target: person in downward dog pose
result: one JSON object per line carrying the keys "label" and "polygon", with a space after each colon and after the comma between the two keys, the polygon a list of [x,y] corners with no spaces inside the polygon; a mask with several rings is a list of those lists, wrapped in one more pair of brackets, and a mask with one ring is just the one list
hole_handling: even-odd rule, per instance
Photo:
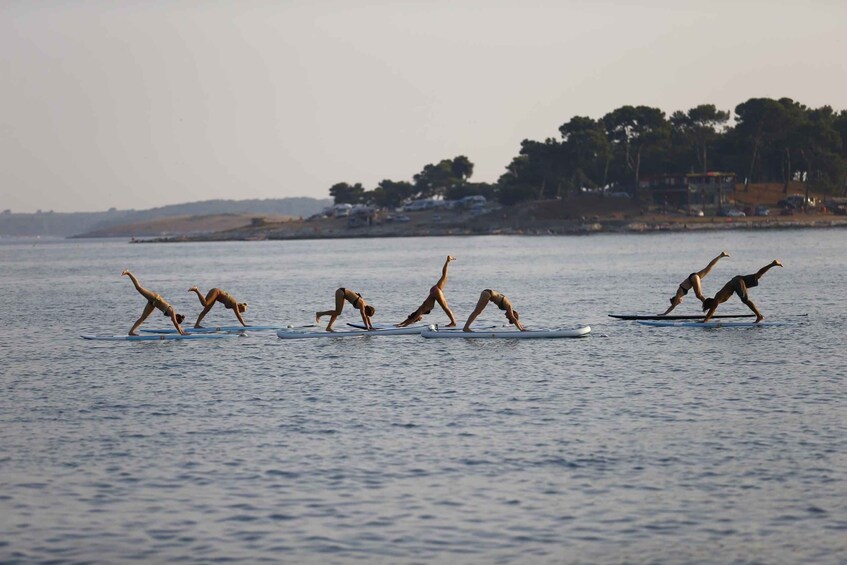
{"label": "person in downward dog pose", "polygon": [[687,294],[689,290],[693,289],[696,297],[702,302],[705,298],[702,293],[701,281],[711,270],[716,263],[723,257],[729,257],[728,253],[723,250],[720,255],[714,258],[706,267],[699,271],[690,274],[679,286],[674,296],[670,298],[670,307],[661,315],[663,316],[668,314],[678,305],[682,302],[683,297]]}
{"label": "person in downward dog pose", "polygon": [[186,335],[180,324],[184,320],[184,316],[175,312],[174,308],[159,295],[143,287],[132,273],[128,270],[123,270],[122,275],[128,276],[133,283],[137,291],[147,299],[147,303],[141,315],[130,330],[128,335],[137,336],[136,330],[153,311],[154,309],[158,309],[162,311],[164,315],[170,318],[174,326],[181,335]]}
{"label": "person in downward dog pose", "polygon": [[756,323],[761,322],[764,318],[755,305],[749,298],[747,290],[758,285],[759,279],[770,269],[775,266],[782,267],[781,262],[775,259],[770,263],[762,268],[754,274],[746,275],[736,275],[729,281],[716,293],[714,298],[708,298],[703,301],[702,310],[707,313],[703,321],[706,322],[710,320],[714,314],[718,306],[729,299],[733,294],[737,294],[741,301],[751,309],[756,316]]}
{"label": "person in downward dog pose", "polygon": [[375,308],[367,304],[360,294],[348,289],[342,287],[337,289],[335,293],[335,309],[331,310],[316,312],[315,320],[319,324],[321,316],[331,316],[326,328],[326,331],[332,332],[332,326],[338,317],[342,312],[345,300],[351,303],[353,307],[359,310],[363,321],[368,330],[374,330],[371,322],[371,318],[375,313]]}
{"label": "person in downward dog pose", "polygon": [[447,327],[453,327],[457,325],[456,321],[452,312],[447,303],[443,290],[447,280],[448,268],[449,263],[456,258],[452,256],[448,256],[444,264],[441,277],[434,286],[430,288],[428,296],[421,305],[402,322],[395,325],[398,327],[405,327],[416,322],[420,321],[423,317],[431,312],[437,302],[451,320]]}
{"label": "person in downward dog pose", "polygon": [[197,286],[193,286],[187,291],[195,292],[201,304],[204,308],[198,317],[193,328],[201,328],[201,322],[207,313],[212,309],[216,302],[219,302],[229,309],[233,310],[238,320],[242,326],[247,326],[241,315],[247,308],[247,302],[240,303],[230,294],[219,288],[213,288],[209,290],[205,297],[202,294]]}
{"label": "person in downward dog pose", "polygon": [[470,326],[473,322],[485,308],[491,302],[498,306],[499,309],[505,311],[505,315],[511,324],[515,325],[520,331],[526,331],[524,327],[519,320],[519,313],[513,309],[511,302],[506,296],[496,291],[489,289],[482,290],[482,292],[475,308],[467,320],[463,328],[464,332],[471,332]]}

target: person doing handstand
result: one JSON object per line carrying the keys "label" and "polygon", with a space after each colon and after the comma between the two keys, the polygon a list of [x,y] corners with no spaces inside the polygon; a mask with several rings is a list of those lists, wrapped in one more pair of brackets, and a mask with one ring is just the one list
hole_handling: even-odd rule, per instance
{"label": "person doing handstand", "polygon": [[201,328],[200,322],[218,301],[228,309],[233,310],[238,320],[242,326],[247,326],[240,313],[247,311],[247,303],[240,303],[229,293],[219,288],[213,288],[209,290],[205,297],[202,294],[197,286],[193,286],[187,291],[195,292],[204,308],[198,317],[193,328]]}
{"label": "person doing handstand", "polygon": [[184,316],[175,312],[174,308],[159,295],[141,286],[136,277],[129,270],[123,270],[122,276],[126,275],[130,278],[138,292],[147,299],[147,303],[140,317],[135,323],[129,331],[129,335],[133,336],[137,336],[136,330],[153,311],[157,308],[162,311],[164,315],[170,318],[174,326],[181,335],[186,335],[180,324],[184,320]]}
{"label": "person doing handstand", "polygon": [[714,314],[718,306],[729,299],[733,294],[737,294],[741,301],[751,309],[756,316],[756,323],[761,322],[764,318],[755,305],[749,298],[747,290],[758,285],[758,280],[771,268],[777,266],[782,267],[781,262],[775,259],[769,264],[762,268],[754,274],[748,275],[736,275],[717,292],[714,298],[708,298],[703,301],[702,307],[703,311],[707,313],[703,321],[706,322],[710,320]]}
{"label": "person doing handstand", "polygon": [[452,312],[447,303],[443,290],[447,280],[448,268],[449,263],[456,258],[452,256],[448,256],[444,264],[441,277],[435,285],[430,288],[428,296],[421,305],[402,322],[395,325],[398,327],[405,327],[413,323],[420,321],[423,317],[431,312],[437,302],[451,320],[447,327],[453,327],[457,325],[456,321]]}
{"label": "person doing handstand", "polygon": [[470,327],[472,323],[485,308],[491,302],[498,306],[499,309],[505,311],[505,315],[511,324],[515,325],[520,331],[526,331],[519,320],[519,313],[513,309],[511,302],[506,296],[496,291],[489,289],[482,290],[482,292],[475,308],[467,320],[463,328],[464,332],[471,332]]}
{"label": "person doing handstand", "polygon": [[729,253],[721,250],[721,254],[713,259],[702,269],[695,273],[691,273],[685,280],[681,282],[676,290],[676,294],[671,297],[671,306],[660,316],[666,316],[682,302],[682,297],[688,294],[689,290],[694,289],[694,295],[702,302],[707,299],[703,294],[703,289],[700,285],[701,280],[708,274],[719,260],[724,257],[729,257]]}
{"label": "person doing handstand", "polygon": [[360,294],[348,289],[342,287],[337,289],[335,293],[335,310],[329,310],[316,312],[316,322],[320,323],[320,318],[327,315],[331,316],[326,328],[326,331],[332,332],[332,326],[337,318],[342,312],[345,300],[351,303],[353,307],[359,310],[363,321],[368,330],[374,330],[371,322],[371,318],[375,313],[375,308],[367,304]]}

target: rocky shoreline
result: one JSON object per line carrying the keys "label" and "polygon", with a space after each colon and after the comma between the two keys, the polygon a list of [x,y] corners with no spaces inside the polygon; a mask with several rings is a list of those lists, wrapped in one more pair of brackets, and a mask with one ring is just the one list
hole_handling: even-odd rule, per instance
{"label": "rocky shoreline", "polygon": [[247,241],[360,238],[513,235],[539,236],[548,235],[584,235],[608,233],[644,234],[662,232],[678,232],[732,230],[814,229],[847,227],[847,217],[828,214],[806,214],[791,216],[753,217],[692,217],[645,215],[641,217],[607,218],[551,219],[505,214],[499,210],[473,218],[446,218],[442,215],[420,212],[406,222],[384,221],[367,225],[351,225],[342,218],[328,218],[309,221],[300,219],[281,222],[254,224],[228,230],[201,234],[185,234],[132,240],[141,243],[157,243],[199,241]]}

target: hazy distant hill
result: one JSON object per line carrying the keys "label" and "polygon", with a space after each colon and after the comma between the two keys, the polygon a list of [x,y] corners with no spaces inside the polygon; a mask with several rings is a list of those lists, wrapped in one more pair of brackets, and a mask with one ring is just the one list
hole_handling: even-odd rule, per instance
{"label": "hazy distant hill", "polygon": [[134,223],[123,223],[113,226],[94,230],[71,236],[75,238],[105,238],[122,237],[136,239],[162,238],[166,237],[201,236],[250,227],[256,227],[268,224],[273,225],[290,221],[300,221],[300,217],[284,216],[278,215],[250,213],[246,214],[223,214],[179,216],[165,216],[142,222]]}
{"label": "hazy distant hill", "polygon": [[212,200],[166,206],[144,210],[111,210],[104,212],[91,212],[69,213],[41,212],[33,214],[25,214],[6,212],[0,214],[0,236],[39,236],[66,237],[105,229],[125,224],[136,224],[173,216],[199,216],[233,214],[253,214],[257,215],[307,217],[332,204],[332,199],[296,198],[237,200]]}

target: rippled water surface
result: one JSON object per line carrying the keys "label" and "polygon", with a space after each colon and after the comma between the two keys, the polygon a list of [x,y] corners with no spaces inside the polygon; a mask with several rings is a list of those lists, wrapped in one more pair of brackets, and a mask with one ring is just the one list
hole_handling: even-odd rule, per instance
{"label": "rippled water surface", "polygon": [[[133,245],[118,241],[0,242],[2,393],[0,397],[0,562],[127,562],[642,563],[847,563],[847,418],[844,283],[847,266],[845,230],[621,236],[441,238],[205,244]],[[591,337],[573,340],[426,340],[417,336],[287,341],[267,332],[226,340],[133,343],[83,341],[81,333],[125,334],[145,305],[121,271],[128,267],[193,321],[201,307],[186,288],[222,286],[250,305],[246,318],[254,324],[309,324],[317,309],[329,309],[337,286],[355,289],[377,308],[376,322],[400,321],[424,299],[448,253],[457,255],[445,292],[460,322],[466,318],[484,287],[507,293],[528,327],[592,326]],[[777,257],[786,265],[768,273],[750,295],[769,320],[792,322],[780,327],[703,329],[652,328],[607,317],[611,311],[661,312],[680,281],[725,248],[730,253],[703,283],[708,295],[734,275],[750,273]],[[211,325],[235,322],[232,314],[216,307],[205,320]],[[482,314],[481,321],[505,321],[493,306]],[[697,302],[690,295],[677,311],[695,314]],[[155,313],[144,327],[167,327],[166,319]],[[735,297],[719,313],[745,309]],[[443,313],[435,309],[427,321],[447,323]],[[347,307],[338,325],[357,320]]]}

